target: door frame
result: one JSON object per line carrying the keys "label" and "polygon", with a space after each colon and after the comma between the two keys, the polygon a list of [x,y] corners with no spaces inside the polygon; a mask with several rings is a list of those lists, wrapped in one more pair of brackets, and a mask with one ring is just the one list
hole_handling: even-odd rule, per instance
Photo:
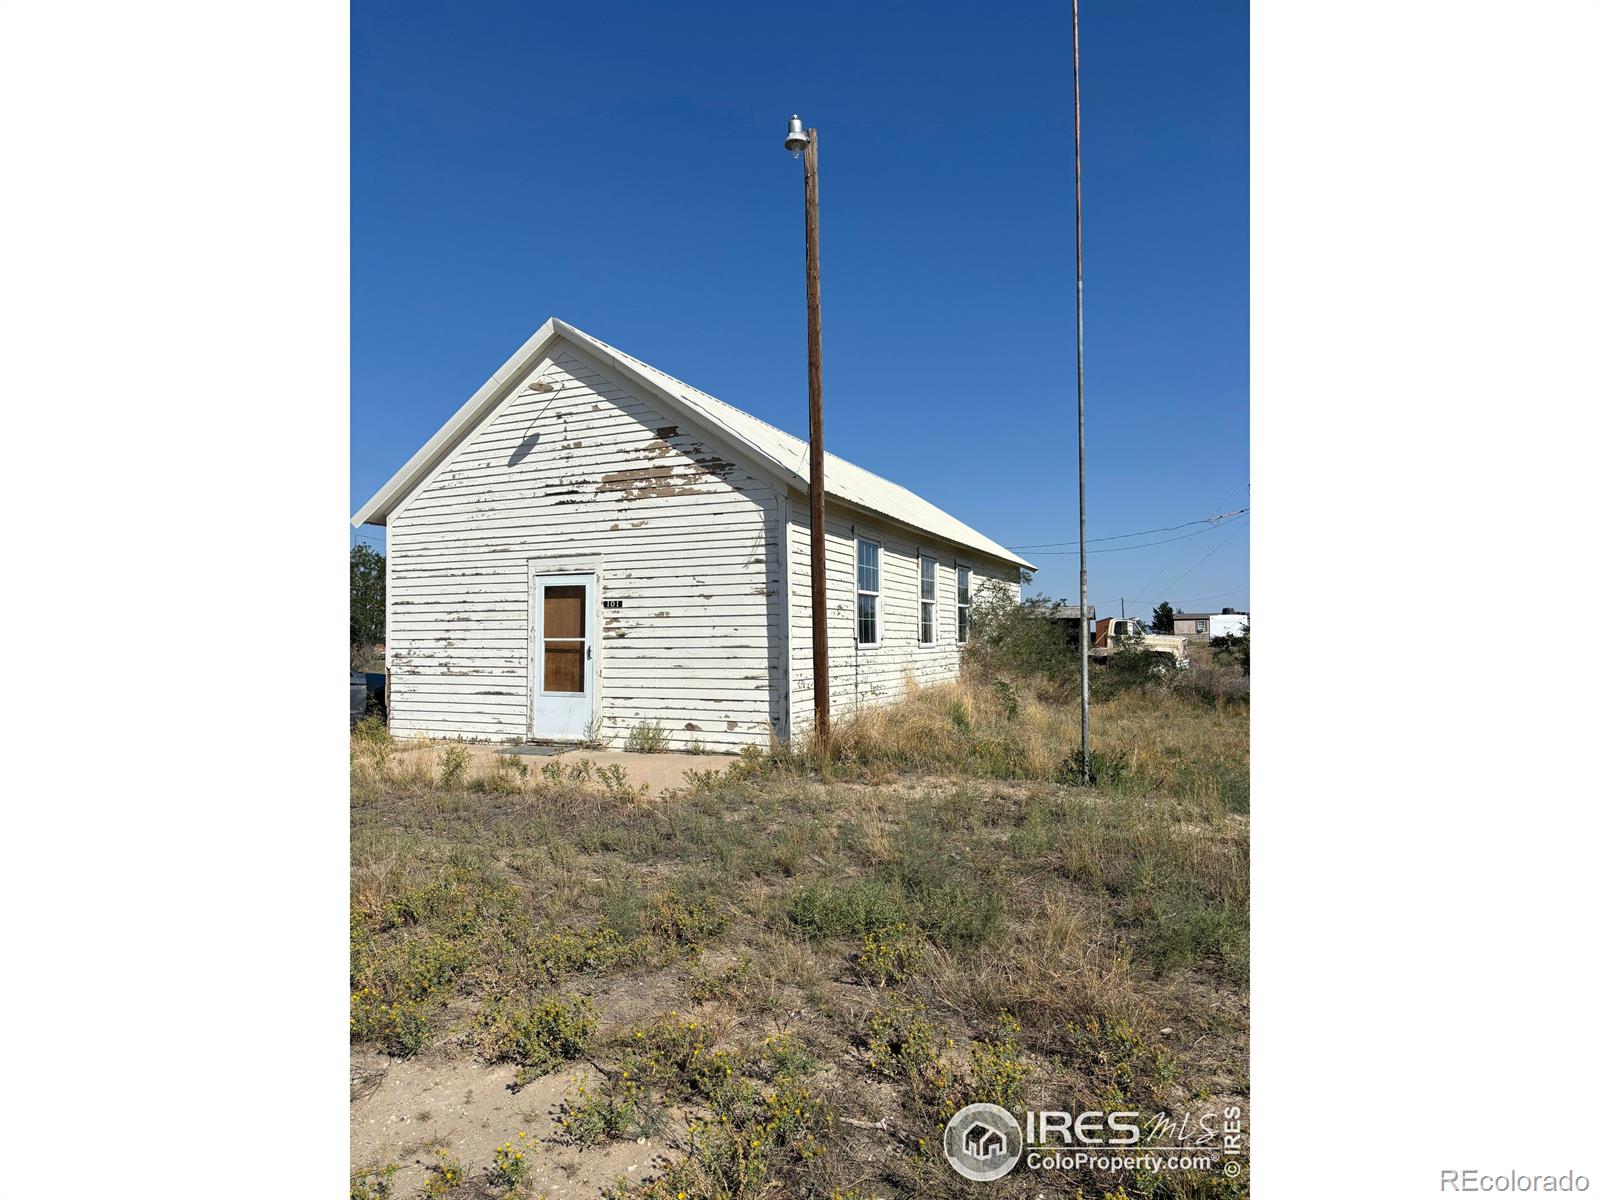
{"label": "door frame", "polygon": [[530,741],[537,735],[543,740],[577,742],[583,738],[547,738],[535,731],[534,721],[539,673],[539,583],[541,577],[565,575],[593,575],[593,584],[590,589],[588,622],[591,633],[587,643],[593,650],[591,681],[591,720],[604,721],[603,696],[603,629],[601,623],[601,596],[603,580],[603,555],[573,556],[530,556],[528,563],[527,648],[525,737]]}

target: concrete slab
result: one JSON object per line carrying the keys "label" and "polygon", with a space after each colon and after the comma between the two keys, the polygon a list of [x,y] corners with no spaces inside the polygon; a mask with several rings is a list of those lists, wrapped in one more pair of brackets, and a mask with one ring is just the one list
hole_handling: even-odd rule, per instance
{"label": "concrete slab", "polygon": [[553,750],[564,764],[587,758],[598,768],[614,765],[622,767],[636,786],[648,786],[653,793],[684,785],[687,772],[717,771],[727,766],[737,756],[722,754],[648,753],[552,747],[545,745],[532,744],[500,750],[504,754],[545,757]]}
{"label": "concrete slab", "polygon": [[446,748],[457,746],[466,750],[473,772],[492,769],[498,756],[514,756],[526,762],[535,773],[552,757],[567,764],[587,758],[597,767],[620,765],[635,786],[648,785],[652,793],[683,785],[688,771],[719,770],[727,766],[736,756],[721,754],[694,755],[679,753],[648,754],[603,750],[590,750],[559,745],[533,743],[514,746],[443,741],[402,741],[396,746],[395,755],[398,767],[416,763],[436,772]]}

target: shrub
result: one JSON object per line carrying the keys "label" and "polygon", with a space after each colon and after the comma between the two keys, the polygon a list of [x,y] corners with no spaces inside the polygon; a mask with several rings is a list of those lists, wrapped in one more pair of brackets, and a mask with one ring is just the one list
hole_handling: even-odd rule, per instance
{"label": "shrub", "polygon": [[350,1187],[350,1200],[389,1200],[393,1195],[393,1176],[399,1169],[398,1164],[388,1164],[380,1168],[360,1172],[352,1175]]}
{"label": "shrub", "polygon": [[860,949],[855,956],[855,967],[862,981],[880,988],[906,981],[920,966],[924,957],[924,947],[915,930],[902,923],[866,934]]}
{"label": "shrub", "polygon": [[362,989],[351,995],[351,1037],[358,1041],[379,1043],[387,1053],[400,1057],[409,1057],[424,1047],[432,1037],[431,1006],[419,1001],[403,999],[386,1002],[372,989]]}
{"label": "shrub", "polygon": [[630,730],[625,741],[625,751],[637,753],[658,753],[667,750],[667,735],[663,726],[657,721],[646,721],[635,724]]}
{"label": "shrub", "polygon": [[[1122,752],[1098,753],[1091,749],[1089,756],[1089,785],[1094,786],[1110,786],[1123,780],[1128,775],[1127,756]],[[1055,782],[1070,785],[1080,785],[1083,780],[1084,753],[1080,746],[1059,762],[1055,772]]]}
{"label": "shrub", "polygon": [[722,907],[711,897],[702,895],[685,898],[671,889],[651,901],[644,915],[646,927],[652,933],[674,944],[696,946],[718,935],[728,927],[729,919]]}
{"label": "shrub", "polygon": [[586,1087],[580,1086],[575,1100],[564,1100],[558,1112],[557,1121],[561,1136],[573,1144],[588,1148],[607,1140],[650,1137],[659,1130],[664,1120],[664,1109],[654,1098],[645,1084],[625,1069],[610,1080],[598,1095],[590,1095]]}
{"label": "shrub", "polygon": [[948,1040],[941,1040],[920,1003],[895,999],[884,1009],[869,1018],[864,1038],[867,1062],[870,1066],[888,1079],[906,1082],[914,1098],[923,1104],[950,1109],[946,1116],[954,1112],[952,1091],[953,1077],[941,1058],[942,1048],[948,1048]]}
{"label": "shrub", "polygon": [[1055,602],[1039,596],[1020,603],[1006,589],[987,586],[980,588],[971,608],[971,630],[962,661],[984,672],[1003,674],[1018,678],[1040,678],[1063,690],[1076,691],[1081,674],[1076,622],[1049,620],[1044,614]]}
{"label": "shrub", "polygon": [[1024,1085],[1032,1070],[1023,1057],[1020,1046],[1021,1024],[1009,1013],[1002,1013],[989,1037],[974,1042],[970,1050],[971,1091],[966,1103],[992,1103],[1013,1111],[1021,1110]]}
{"label": "shrub", "polygon": [[516,1142],[508,1141],[496,1148],[493,1163],[486,1171],[486,1180],[490,1186],[504,1188],[514,1192],[525,1181],[528,1170],[528,1162],[526,1156],[526,1132],[519,1132]]}
{"label": "shrub", "polygon": [[698,1003],[729,999],[748,979],[750,963],[748,959],[740,958],[719,973],[714,975],[697,968],[690,968],[690,998]]}
{"label": "shrub", "polygon": [[543,1070],[578,1057],[585,1052],[596,1028],[594,1005],[588,998],[549,994],[532,1003],[504,998],[489,1001],[478,1016],[479,1045],[490,1062],[513,1062],[534,1070]]}
{"label": "shrub", "polygon": [[1102,1099],[1119,1107],[1147,1101],[1157,1103],[1162,1091],[1174,1081],[1176,1060],[1165,1048],[1149,1043],[1129,1021],[1113,1017],[1090,1017],[1080,1022],[1069,1022],[1062,1028],[1062,1038],[1067,1048],[1066,1060],[1085,1074]]}
{"label": "shrub", "polygon": [[898,888],[876,877],[843,882],[821,879],[806,884],[791,896],[787,908],[788,921],[803,937],[818,939],[847,935],[863,936],[908,921],[906,900]]}
{"label": "shrub", "polygon": [[453,744],[446,748],[440,760],[438,776],[438,783],[441,788],[452,789],[459,787],[465,779],[467,770],[470,764],[470,757],[466,749],[458,744]]}
{"label": "shrub", "polygon": [[351,737],[356,743],[369,748],[392,748],[394,744],[393,737],[384,721],[377,714],[370,714],[361,718],[352,731]]}
{"label": "shrub", "polygon": [[449,1156],[445,1149],[436,1150],[437,1161],[429,1165],[423,1186],[424,1195],[431,1198],[447,1196],[457,1191],[465,1183],[465,1175],[461,1164]]}

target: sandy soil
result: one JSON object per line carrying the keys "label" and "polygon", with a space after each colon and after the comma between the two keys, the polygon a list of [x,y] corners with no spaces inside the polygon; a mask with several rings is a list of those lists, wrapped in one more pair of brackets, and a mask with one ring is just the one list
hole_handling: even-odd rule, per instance
{"label": "sandy soil", "polygon": [[429,1166],[441,1147],[468,1170],[466,1197],[482,1190],[484,1168],[493,1161],[495,1148],[508,1141],[521,1144],[532,1166],[522,1194],[558,1198],[595,1197],[606,1184],[645,1177],[668,1161],[664,1146],[675,1130],[666,1128],[658,1138],[581,1149],[552,1143],[559,1104],[581,1084],[595,1085],[600,1076],[586,1064],[569,1065],[514,1092],[510,1089],[516,1068],[434,1057],[400,1060],[358,1051],[352,1057],[351,1160],[356,1170],[398,1163],[401,1169],[394,1177],[395,1195],[419,1195]]}

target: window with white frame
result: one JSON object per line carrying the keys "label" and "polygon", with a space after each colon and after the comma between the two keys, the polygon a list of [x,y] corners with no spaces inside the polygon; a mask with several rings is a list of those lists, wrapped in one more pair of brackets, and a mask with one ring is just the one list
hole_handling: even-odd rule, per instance
{"label": "window with white frame", "polygon": [[970,627],[970,568],[958,565],[956,569],[956,586],[957,642],[964,643],[968,638]]}
{"label": "window with white frame", "polygon": [[935,641],[936,631],[936,558],[924,554],[920,559],[920,603],[919,642],[923,644],[931,644]]}
{"label": "window with white frame", "polygon": [[876,645],[879,640],[879,605],[880,573],[879,569],[880,547],[878,543],[864,539],[857,539],[857,642],[862,645]]}

